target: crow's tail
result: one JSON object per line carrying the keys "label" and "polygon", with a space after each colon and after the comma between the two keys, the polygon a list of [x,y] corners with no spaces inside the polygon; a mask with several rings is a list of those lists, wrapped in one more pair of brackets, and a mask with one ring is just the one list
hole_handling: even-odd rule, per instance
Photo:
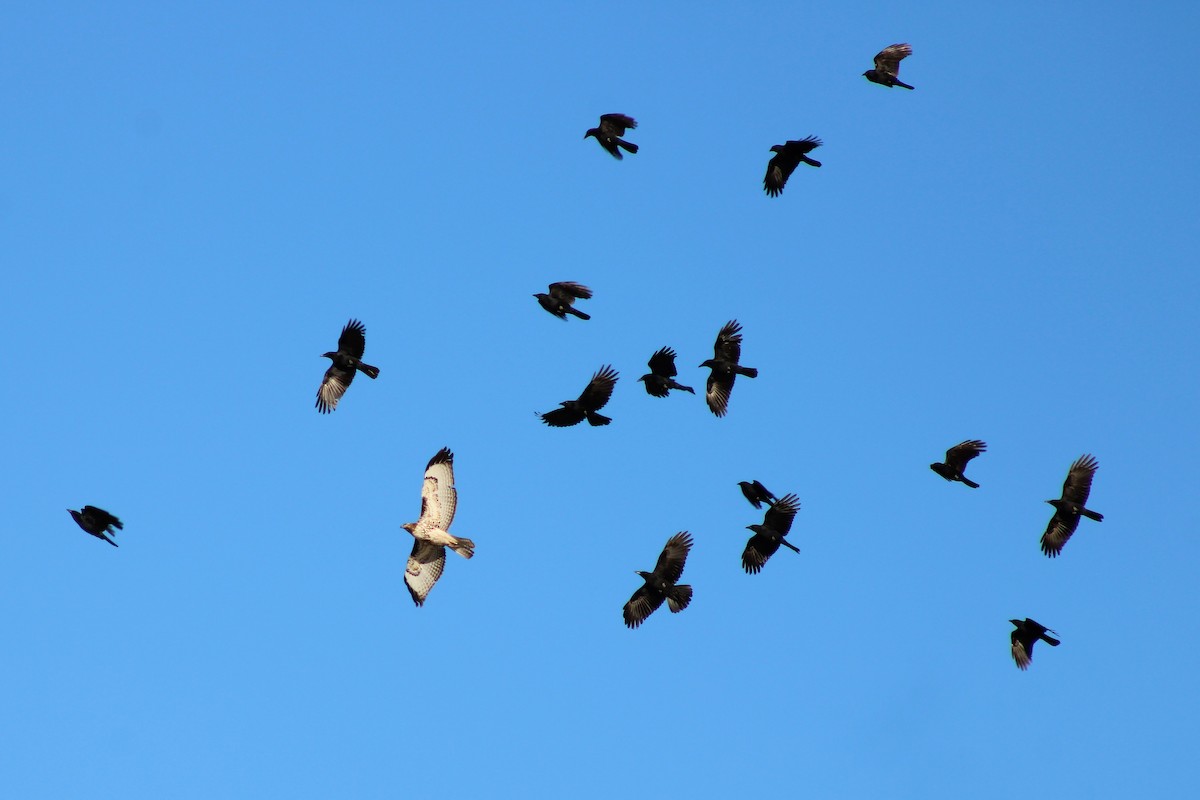
{"label": "crow's tail", "polygon": [[743,367],[739,365],[734,367],[736,373],[744,376],[748,378],[755,378],[758,376],[758,372],[757,368]]}
{"label": "crow's tail", "polygon": [[979,484],[969,479],[964,476],[960,476],[960,480],[965,484],[971,488],[979,488]]}
{"label": "crow's tail", "polygon": [[638,145],[631,143],[619,138],[615,138],[614,141],[620,147],[633,154],[637,153],[639,149]]}
{"label": "crow's tail", "polygon": [[1079,513],[1095,521],[1103,521],[1103,514],[1084,508],[1080,508]]}
{"label": "crow's tail", "polygon": [[588,423],[593,426],[604,426],[612,422],[611,418],[604,416],[596,412],[590,411],[585,412]]}
{"label": "crow's tail", "polygon": [[363,363],[357,365],[358,370],[366,374],[368,378],[374,379],[378,377],[380,370],[376,367]]}
{"label": "crow's tail", "polygon": [[669,610],[673,613],[677,613],[687,607],[691,602],[693,591],[691,585],[675,585],[667,592],[667,599]]}
{"label": "crow's tail", "polygon": [[590,315],[577,309],[572,306],[563,306],[566,312],[584,320],[590,320]]}

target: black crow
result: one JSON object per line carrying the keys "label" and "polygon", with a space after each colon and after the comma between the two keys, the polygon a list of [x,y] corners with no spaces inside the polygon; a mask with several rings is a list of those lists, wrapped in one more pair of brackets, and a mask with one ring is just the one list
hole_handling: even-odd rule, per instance
{"label": "black crow", "polygon": [[794,518],[800,507],[797,495],[789,493],[772,504],[765,514],[763,523],[747,526],[754,534],[748,541],[742,556],[742,566],[748,574],[755,574],[761,571],[767,561],[779,548],[781,544],[798,553],[800,549],[783,538],[788,534]]}
{"label": "black crow", "polygon": [[638,145],[619,138],[624,135],[627,129],[636,129],[638,123],[632,118],[624,114],[612,113],[600,115],[600,126],[588,130],[583,138],[594,136],[603,148],[619,160],[624,159],[619,147],[635,155],[638,151]]}
{"label": "black crow", "polygon": [[1040,639],[1052,646],[1060,645],[1060,640],[1046,635],[1047,631],[1055,633],[1032,619],[1027,618],[1023,620],[1011,619],[1010,622],[1017,628],[1010,633],[1012,657],[1021,670],[1026,670],[1031,663],[1033,645]]}
{"label": "black crow", "polygon": [[373,380],[379,375],[379,368],[361,362],[365,349],[365,326],[360,321],[351,319],[343,329],[339,338],[337,352],[325,352],[322,357],[331,359],[332,363],[326,372],[316,397],[316,408],[322,413],[329,413],[333,411],[353,380],[357,371],[361,371]]}
{"label": "black crow", "polygon": [[572,307],[575,299],[590,299],[593,295],[592,290],[578,283],[566,281],[551,283],[548,288],[548,293],[537,293],[533,294],[543,308],[557,317],[565,321],[567,313],[584,320],[591,319],[589,315]]}
{"label": "black crow", "polygon": [[623,609],[624,622],[631,630],[641,625],[666,600],[671,613],[677,613],[687,607],[692,599],[693,591],[691,585],[680,585],[676,583],[681,577],[687,557],[693,542],[689,533],[685,531],[676,534],[668,540],[661,553],[653,572],[636,571],[644,580],[644,585],[636,590]]}
{"label": "black crow", "polygon": [[605,365],[593,375],[588,385],[577,399],[560,402],[561,408],[539,415],[548,426],[559,427],[573,426],[586,419],[591,426],[609,425],[611,418],[596,413],[609,401],[619,374],[609,365]]}
{"label": "black crow", "polygon": [[699,366],[712,369],[706,385],[706,400],[710,409],[718,418],[726,415],[730,395],[737,375],[743,375],[749,378],[755,378],[759,374],[757,369],[739,365],[742,338],[740,324],[735,320],[731,320],[720,330],[714,345],[714,358],[707,360]]}
{"label": "black crow", "polygon": [[655,397],[667,397],[671,389],[681,390],[694,394],[694,389],[680,384],[673,379],[678,374],[675,362],[677,354],[671,347],[664,347],[653,354],[648,362],[651,373],[641,376],[638,380],[644,383],[647,393]]}
{"label": "black crow", "polygon": [[986,450],[986,443],[980,440],[966,440],[948,449],[945,455],[945,463],[934,463],[929,465],[931,469],[948,481],[957,481],[962,482],[971,488],[979,488],[979,484],[965,477],[964,472],[968,462]]}
{"label": "black crow", "polygon": [[762,484],[757,479],[751,482],[741,480],[738,484],[743,494],[750,503],[757,509],[761,509],[763,501],[771,505],[778,499]]}
{"label": "black crow", "polygon": [[97,507],[86,505],[79,511],[67,509],[69,513],[76,523],[86,532],[116,547],[117,543],[105,534],[115,534],[114,527],[123,530],[123,524],[118,518],[106,511]]}
{"label": "black crow", "polygon": [[911,90],[915,87],[899,81],[898,76],[901,60],[912,54],[912,47],[905,43],[888,45],[874,57],[875,68],[862,73],[870,81],[888,87],[897,86]]}
{"label": "black crow", "polygon": [[775,197],[781,194],[791,174],[801,162],[817,167],[821,167],[821,163],[805,155],[822,144],[821,140],[813,135],[801,140],[789,140],[783,145],[775,145],[770,148],[776,155],[770,159],[764,179],[764,189],[769,196]]}
{"label": "black crow", "polygon": [[450,534],[448,530],[453,520],[457,503],[457,493],[454,485],[453,454],[448,448],[442,448],[427,464],[421,491],[421,511],[417,522],[401,526],[414,537],[413,547],[407,562],[404,577],[406,585],[416,605],[421,606],[444,570],[446,546],[469,560],[474,554],[474,542],[467,538]]}
{"label": "black crow", "polygon": [[1056,510],[1041,538],[1041,550],[1048,557],[1054,558],[1059,554],[1078,526],[1081,515],[1099,522],[1103,520],[1103,515],[1085,507],[1090,491],[1093,476],[1099,465],[1093,455],[1083,455],[1072,464],[1063,486],[1061,498],[1044,501],[1055,507]]}

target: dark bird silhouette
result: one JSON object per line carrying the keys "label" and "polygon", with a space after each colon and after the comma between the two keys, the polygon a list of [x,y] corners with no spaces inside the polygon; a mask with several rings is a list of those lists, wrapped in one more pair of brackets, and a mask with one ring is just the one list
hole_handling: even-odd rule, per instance
{"label": "dark bird silhouette", "polygon": [[762,484],[757,479],[751,482],[741,480],[738,484],[743,494],[750,503],[757,509],[761,509],[763,502],[771,505],[778,499]]}
{"label": "dark bird silhouette", "polygon": [[86,532],[116,547],[117,543],[105,534],[115,534],[114,528],[123,530],[123,524],[118,518],[106,511],[97,507],[86,505],[79,511],[68,509],[68,512],[77,524]]}
{"label": "dark bird silhouette", "polygon": [[541,419],[548,425],[555,427],[566,427],[575,425],[586,419],[591,426],[607,426],[612,420],[608,417],[598,414],[598,410],[604,407],[610,398],[619,375],[611,366],[605,365],[593,375],[588,385],[576,400],[563,401],[560,408],[540,415]]}
{"label": "dark bird silhouette", "polygon": [[801,507],[797,495],[789,493],[775,502],[766,512],[763,523],[745,527],[755,533],[748,541],[742,556],[742,566],[748,574],[757,574],[765,565],[768,560],[779,548],[781,544],[798,553],[799,549],[784,538],[789,532],[796,514]]}
{"label": "dark bird silhouette", "polygon": [[474,542],[467,538],[450,534],[448,530],[454,518],[457,502],[457,493],[454,485],[453,454],[448,448],[443,448],[428,461],[421,490],[421,513],[416,523],[406,523],[401,527],[414,537],[413,547],[407,562],[404,577],[406,585],[415,604],[420,607],[443,572],[447,546],[468,560],[474,556]]}
{"label": "dark bird silhouette", "polygon": [[651,373],[641,376],[638,380],[644,383],[647,393],[655,397],[667,397],[671,389],[681,390],[694,394],[694,389],[680,384],[674,380],[677,373],[675,362],[677,355],[671,347],[664,347],[653,354],[648,362]]}
{"label": "dark bird silhouette", "polygon": [[687,607],[691,601],[693,593],[692,586],[676,584],[683,572],[686,560],[693,543],[690,534],[685,531],[673,535],[663,548],[653,572],[636,571],[644,580],[644,585],[637,589],[622,609],[626,626],[632,629],[639,627],[665,600],[671,613],[677,613]]}
{"label": "dark bird silhouette", "polygon": [[1045,634],[1055,632],[1031,619],[1027,618],[1023,620],[1011,619],[1010,622],[1017,628],[1010,633],[1012,657],[1021,670],[1026,670],[1031,663],[1033,645],[1040,639],[1052,646],[1058,646],[1061,641]]}
{"label": "dark bird silhouette", "polygon": [[821,140],[813,135],[801,140],[789,140],[783,145],[775,145],[770,148],[775,155],[769,161],[764,180],[765,191],[771,198],[781,194],[790,176],[801,162],[820,168],[822,163],[810,158],[806,154],[822,144]]}
{"label": "dark bird silhouette", "polygon": [[966,440],[952,447],[946,451],[944,463],[933,463],[929,465],[931,469],[948,481],[957,481],[962,482],[971,488],[979,488],[979,484],[965,477],[964,472],[968,462],[986,450],[986,443],[980,440]]}
{"label": "dark bird silhouette", "polygon": [[325,352],[322,357],[331,359],[332,363],[326,372],[316,397],[316,408],[322,413],[329,413],[333,411],[353,380],[357,371],[361,371],[373,380],[379,375],[379,368],[361,362],[365,349],[365,326],[360,321],[351,319],[343,329],[339,338],[337,352]]}
{"label": "dark bird silhouette", "polygon": [[595,137],[602,147],[618,160],[624,159],[619,147],[633,154],[638,152],[638,145],[626,141],[621,138],[625,133],[627,129],[636,129],[637,125],[636,120],[626,115],[617,113],[601,114],[599,126],[588,130],[585,134],[585,139],[591,136]]}
{"label": "dark bird silhouette", "polygon": [[575,299],[590,299],[593,295],[592,290],[578,283],[568,281],[551,283],[548,288],[548,293],[538,293],[532,294],[544,309],[562,320],[566,321],[566,315],[570,314],[584,320],[590,320],[590,315],[572,307]]}
{"label": "dark bird silhouette", "polygon": [[1061,498],[1044,501],[1055,507],[1056,511],[1050,521],[1041,539],[1041,550],[1048,557],[1056,557],[1076,530],[1081,515],[1098,522],[1103,520],[1103,515],[1085,507],[1089,495],[1094,474],[1098,468],[1098,461],[1091,455],[1083,455],[1071,465],[1063,486]]}
{"label": "dark bird silhouette", "polygon": [[902,82],[898,78],[900,66],[900,61],[913,53],[911,46],[905,43],[890,45],[875,55],[874,60],[875,68],[862,73],[870,81],[888,87],[897,86],[911,90],[915,87]]}
{"label": "dark bird silhouette", "polygon": [[737,375],[743,375],[749,378],[757,378],[758,370],[754,368],[744,367],[739,364],[742,340],[740,324],[735,320],[731,320],[720,330],[714,345],[714,358],[705,361],[699,366],[711,368],[706,387],[706,401],[711,411],[718,417],[722,417],[726,414],[730,396]]}

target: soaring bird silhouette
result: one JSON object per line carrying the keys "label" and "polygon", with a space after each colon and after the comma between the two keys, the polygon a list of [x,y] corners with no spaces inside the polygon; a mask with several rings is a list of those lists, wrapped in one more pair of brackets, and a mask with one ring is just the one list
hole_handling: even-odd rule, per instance
{"label": "soaring bird silhouette", "polygon": [[798,553],[799,549],[784,538],[789,532],[796,514],[800,508],[800,502],[795,494],[789,493],[775,502],[766,512],[763,523],[745,527],[755,533],[748,541],[742,556],[742,566],[748,574],[755,574],[761,571],[770,557],[783,545]]}
{"label": "soaring bird silhouette", "polygon": [[644,585],[636,590],[622,610],[626,626],[632,629],[640,626],[666,600],[671,613],[677,613],[687,607],[692,598],[693,592],[691,585],[676,584],[683,572],[686,560],[693,543],[690,534],[685,531],[673,535],[663,548],[653,572],[637,571],[644,581]]}
{"label": "soaring bird silhouette", "polygon": [[565,427],[576,425],[586,419],[591,426],[604,426],[612,422],[610,418],[597,413],[609,400],[619,375],[610,365],[605,365],[593,375],[588,385],[576,400],[561,401],[561,408],[539,415],[548,426]]}
{"label": "soaring bird silhouette", "polygon": [[711,368],[706,387],[706,401],[712,413],[718,417],[723,417],[727,412],[730,395],[737,375],[743,375],[749,378],[757,378],[758,372],[757,368],[744,367],[739,364],[741,352],[742,337],[740,324],[735,320],[730,320],[719,332],[714,345],[714,358],[704,361],[699,366]]}
{"label": "soaring bird silhouette", "polygon": [[681,390],[694,394],[694,389],[680,384],[673,379],[678,374],[675,362],[677,355],[671,347],[664,347],[653,354],[647,363],[651,372],[637,379],[644,383],[647,394],[656,397],[667,397],[671,389]]}
{"label": "soaring bird silhouette", "polygon": [[353,380],[357,371],[363,372],[368,378],[375,379],[379,373],[379,368],[361,362],[365,349],[365,326],[359,320],[351,319],[343,329],[338,339],[338,350],[324,353],[322,357],[331,359],[332,363],[326,372],[316,397],[316,408],[322,413],[329,413],[333,411]]}
{"label": "soaring bird silhouette", "polygon": [[537,293],[533,294],[543,309],[565,321],[566,315],[570,314],[584,320],[589,320],[591,316],[573,307],[575,299],[589,299],[594,295],[591,289],[579,283],[566,281],[549,284],[548,293]]}
{"label": "soaring bird silhouette", "polygon": [[443,572],[447,546],[469,560],[474,554],[474,542],[470,539],[450,534],[448,530],[454,518],[457,502],[457,493],[454,485],[453,454],[448,448],[442,448],[428,461],[421,490],[421,513],[416,523],[406,523],[401,527],[413,536],[414,543],[406,565],[404,580],[416,606],[422,606],[429,593]]}
{"label": "soaring bird silhouette", "polygon": [[801,140],[789,140],[783,145],[775,145],[770,148],[775,155],[769,161],[764,180],[764,189],[769,196],[775,197],[781,194],[790,176],[801,162],[820,168],[822,163],[808,157],[807,154],[822,144],[821,140],[813,135]]}
{"label": "soaring bird silhouette", "polygon": [[1085,507],[1089,495],[1094,474],[1098,468],[1098,461],[1091,455],[1083,455],[1071,465],[1063,486],[1061,499],[1046,500],[1056,509],[1041,539],[1041,550],[1047,557],[1056,558],[1078,527],[1080,515],[1099,522],[1103,520],[1103,515]]}
{"label": "soaring bird silhouette", "polygon": [[627,129],[636,129],[637,123],[633,118],[623,114],[615,113],[601,115],[599,126],[588,130],[585,134],[585,139],[591,136],[595,137],[602,147],[618,160],[624,159],[619,147],[635,155],[638,151],[638,145],[626,141],[621,138],[625,133]]}
{"label": "soaring bird silhouette", "polygon": [[778,499],[758,480],[751,481],[740,481],[738,484],[743,494],[750,503],[757,509],[761,509],[763,502],[771,505]]}
{"label": "soaring bird silhouette", "polygon": [[1060,645],[1060,640],[1046,635],[1047,631],[1055,633],[1032,619],[1027,618],[1023,620],[1011,619],[1010,622],[1017,628],[1010,633],[1012,657],[1020,670],[1026,670],[1031,663],[1033,645],[1040,639],[1052,646]]}
{"label": "soaring bird silhouette", "polygon": [[86,532],[116,547],[117,543],[111,539],[106,534],[115,535],[114,527],[123,530],[123,524],[117,517],[102,509],[90,505],[86,505],[79,511],[68,509],[68,512],[77,524]]}
{"label": "soaring bird silhouette", "polygon": [[911,90],[915,88],[898,80],[900,61],[913,53],[911,46],[905,43],[890,45],[875,55],[874,60],[875,67],[862,74],[870,81],[888,87],[897,86]]}
{"label": "soaring bird silhouette", "polygon": [[980,440],[966,440],[952,447],[946,451],[944,464],[940,462],[930,464],[931,469],[948,481],[957,481],[962,482],[971,488],[979,488],[979,484],[965,477],[964,472],[968,462],[986,450],[986,443]]}

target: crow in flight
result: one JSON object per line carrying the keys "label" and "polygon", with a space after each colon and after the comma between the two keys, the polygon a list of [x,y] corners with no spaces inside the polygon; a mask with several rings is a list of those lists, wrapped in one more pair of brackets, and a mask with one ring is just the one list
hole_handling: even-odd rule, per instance
{"label": "crow in flight", "polygon": [[707,360],[699,366],[711,368],[706,387],[706,401],[711,411],[718,417],[722,417],[726,414],[730,395],[737,375],[743,375],[749,378],[757,378],[758,370],[754,368],[739,366],[742,339],[740,324],[735,320],[731,320],[720,330],[714,345],[714,358]]}
{"label": "crow in flight", "polygon": [[810,158],[806,154],[822,144],[821,140],[813,135],[801,140],[789,140],[783,145],[775,145],[770,148],[776,155],[770,159],[764,179],[764,187],[767,194],[772,197],[780,196],[791,174],[801,162],[820,168],[822,163]]}
{"label": "crow in flight", "polygon": [[322,357],[331,359],[332,363],[326,372],[317,394],[316,407],[321,413],[329,413],[333,411],[353,380],[357,371],[361,371],[373,380],[379,375],[379,368],[361,362],[365,349],[365,326],[360,321],[351,319],[343,329],[339,338],[337,352],[325,352]]}
{"label": "crow in flight", "polygon": [[789,493],[772,504],[765,514],[763,523],[745,527],[755,533],[748,541],[742,556],[742,566],[748,574],[756,574],[761,571],[767,561],[779,548],[781,544],[798,553],[800,549],[783,538],[788,534],[794,518],[800,507],[800,502],[795,494]]}
{"label": "crow in flight", "polygon": [[646,391],[649,395],[656,397],[667,397],[671,389],[681,390],[694,394],[694,389],[680,384],[674,380],[677,373],[675,362],[677,354],[671,347],[664,347],[653,354],[648,362],[651,373],[641,376],[638,380],[644,383]]}
{"label": "crow in flight", "polygon": [[1046,635],[1047,631],[1054,633],[1044,626],[1031,619],[1027,618],[1023,620],[1011,619],[1010,622],[1017,628],[1010,633],[1012,656],[1020,670],[1026,670],[1031,663],[1033,645],[1040,639],[1052,646],[1060,645],[1060,640]]}
{"label": "crow in flight", "polygon": [[605,365],[593,375],[588,385],[577,399],[560,402],[562,407],[539,415],[544,422],[551,427],[566,427],[575,425],[586,419],[591,426],[604,426],[612,422],[611,418],[596,413],[609,401],[619,374],[609,365]]}
{"label": "crow in flight", "polygon": [[572,307],[575,299],[590,299],[593,295],[592,289],[578,283],[566,281],[551,283],[548,288],[548,293],[537,293],[533,294],[543,308],[550,313],[565,321],[567,313],[584,320],[589,320],[591,316]]}
{"label": "crow in flight", "polygon": [[751,482],[741,480],[738,484],[743,494],[750,503],[757,509],[761,509],[763,501],[771,505],[778,499],[762,484],[757,479]]}
{"label": "crow in flight", "polygon": [[474,542],[467,538],[451,535],[448,531],[454,517],[457,501],[453,470],[453,453],[447,448],[442,448],[427,464],[421,491],[421,511],[417,522],[401,526],[414,537],[413,547],[407,562],[404,577],[406,585],[416,605],[421,606],[444,570],[446,546],[469,560],[474,554]]}
{"label": "crow in flight", "polygon": [[980,440],[966,440],[948,449],[945,456],[945,463],[934,463],[929,465],[931,469],[948,481],[958,481],[962,482],[971,488],[979,488],[980,485],[965,477],[964,471],[968,462],[986,450],[986,443]]}
{"label": "crow in flight", "polygon": [[693,543],[690,534],[686,531],[675,534],[668,540],[661,553],[653,572],[636,571],[644,580],[644,585],[637,589],[622,609],[626,626],[633,629],[641,625],[666,600],[671,613],[677,613],[687,607],[692,599],[693,591],[691,586],[676,584],[682,574],[688,554]]}
{"label": "crow in flight", "polygon": [[1103,520],[1103,515],[1085,507],[1090,491],[1093,476],[1099,465],[1093,455],[1083,455],[1072,464],[1063,486],[1061,498],[1044,501],[1055,507],[1056,510],[1041,538],[1041,550],[1048,557],[1056,557],[1077,528],[1081,515],[1099,522]]}
{"label": "crow in flight", "polygon": [[915,88],[899,80],[898,76],[901,60],[912,54],[912,49],[910,45],[903,43],[890,45],[878,53],[874,58],[875,68],[862,73],[870,81],[887,87],[898,86],[911,90]]}
{"label": "crow in flight", "polygon": [[638,123],[632,118],[624,114],[613,113],[600,115],[600,126],[588,130],[583,138],[594,136],[603,148],[619,161],[624,157],[618,148],[622,148],[635,155],[638,151],[638,145],[619,138],[624,135],[627,129],[636,129]]}
{"label": "crow in flight", "polygon": [[75,522],[86,532],[116,547],[117,543],[105,534],[115,534],[114,527],[123,530],[123,525],[118,518],[106,511],[97,507],[86,505],[79,511],[67,509]]}

